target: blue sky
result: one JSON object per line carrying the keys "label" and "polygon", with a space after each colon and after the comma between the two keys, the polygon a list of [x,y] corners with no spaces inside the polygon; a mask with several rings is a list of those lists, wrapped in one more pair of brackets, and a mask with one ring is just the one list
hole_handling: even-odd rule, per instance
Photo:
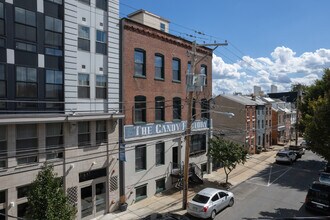
{"label": "blue sky", "polygon": [[[222,42],[228,40],[229,46],[221,47],[214,51],[213,62],[213,94],[240,92],[245,93],[251,93],[254,85],[261,86],[264,91],[268,92],[271,84],[277,85],[279,91],[288,91],[292,83],[301,83],[309,85],[322,76],[324,68],[330,67],[330,15],[328,11],[330,7],[330,0],[203,0],[120,0],[120,16],[124,17],[138,9],[144,9],[165,18],[170,20],[170,33],[183,37],[189,40],[195,40],[200,43]],[[201,32],[206,35],[198,34],[194,31]]]}

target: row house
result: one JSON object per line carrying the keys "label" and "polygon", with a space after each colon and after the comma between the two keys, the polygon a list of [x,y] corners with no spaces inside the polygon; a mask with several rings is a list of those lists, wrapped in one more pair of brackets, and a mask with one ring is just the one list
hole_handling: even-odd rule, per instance
{"label": "row house", "polygon": [[[121,46],[122,100],[125,117],[123,121],[123,131],[121,139],[121,152],[123,156],[121,162],[121,183],[120,187],[122,203],[132,204],[157,193],[173,187],[178,179],[172,175],[174,170],[181,170],[185,153],[185,140],[188,108],[186,86],[186,73],[191,71],[191,65],[188,53],[192,48],[192,42],[169,34],[169,21],[163,18],[143,10],[139,10],[122,19],[120,24],[122,41]],[[192,110],[192,130],[190,154],[190,164],[203,173],[208,169],[207,150],[209,134],[209,121],[208,102],[212,94],[212,50],[204,47],[198,47],[197,52],[205,57],[197,64],[195,72],[206,75],[206,85],[203,92],[195,92]]]}
{"label": "row house", "polygon": [[257,97],[253,100],[257,103],[256,108],[256,116],[257,120],[256,129],[256,135],[257,137],[256,144],[259,149],[268,149],[271,145],[271,139],[272,117],[271,104],[267,102],[262,100],[262,97]]}
{"label": "row house", "polygon": [[[211,116],[213,123],[213,132],[215,135],[219,135],[229,140],[231,140],[243,146],[251,153],[256,153],[256,114],[257,102],[251,100],[251,98],[239,95],[231,95],[227,94],[225,95],[220,95],[216,97],[212,101],[214,105],[211,108]],[[227,113],[233,113],[235,117],[231,117],[231,114],[225,114]]]}
{"label": "row house", "polygon": [[118,162],[119,142],[119,119],[123,118],[119,103],[120,99],[119,80],[119,0],[0,0],[0,153],[0,219],[13,219],[7,216],[25,217],[27,206],[27,193],[29,186],[35,179],[41,167],[45,162],[53,164],[55,171],[63,180],[63,185],[71,203],[77,208],[77,219],[90,219],[116,209],[119,203],[119,166]]}

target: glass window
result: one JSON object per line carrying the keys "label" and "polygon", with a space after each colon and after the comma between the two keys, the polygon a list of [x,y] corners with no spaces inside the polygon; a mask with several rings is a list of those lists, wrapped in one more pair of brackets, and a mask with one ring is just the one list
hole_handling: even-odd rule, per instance
{"label": "glass window", "polygon": [[78,122],[78,146],[86,146],[90,145],[90,131],[89,122]]}
{"label": "glass window", "polygon": [[46,30],[50,30],[56,32],[62,33],[63,29],[62,31],[62,20],[55,18],[47,16],[45,16],[45,28]]}
{"label": "glass window", "polygon": [[27,97],[32,98],[37,97],[37,90],[38,92],[37,85],[37,72],[35,68],[20,67],[16,67],[16,97]]}
{"label": "glass window", "polygon": [[17,207],[17,217],[22,218],[20,219],[25,219],[28,207],[28,203],[26,202],[27,203],[18,204]]}
{"label": "glass window", "polygon": [[17,197],[18,199],[22,198],[27,197],[28,192],[31,186],[30,183],[29,185],[25,185],[23,186],[17,187]]}
{"label": "glass window", "polygon": [[219,200],[219,195],[217,194],[215,194],[212,198],[211,200],[214,202],[215,201]]}
{"label": "glass window", "polygon": [[28,26],[21,24],[15,24],[15,37],[23,40],[36,42],[36,29],[37,28]]}
{"label": "glass window", "polygon": [[180,60],[176,58],[175,57],[172,61],[172,77],[173,81],[179,81],[181,80],[180,65]]}
{"label": "glass window", "polygon": [[176,97],[174,98],[173,99],[173,120],[181,120],[181,98]]}
{"label": "glass window", "polygon": [[97,42],[106,43],[106,32],[98,30],[96,32],[96,40]]}
{"label": "glass window", "polygon": [[49,124],[46,124],[46,158],[47,160],[59,158],[63,158],[63,124],[61,123],[53,123]]}
{"label": "glass window", "polygon": [[204,74],[206,76],[205,79],[205,86],[207,83],[207,66],[205,65],[201,65],[201,67],[200,74]]}
{"label": "glass window", "polygon": [[145,62],[146,64],[145,57],[145,51],[141,49],[135,49],[134,54],[134,61],[135,65],[134,70],[134,75],[137,76],[141,76],[145,77],[146,75]]}
{"label": "glass window", "polygon": [[165,121],[165,99],[166,98],[162,97],[159,96],[155,98],[155,121]]}
{"label": "glass window", "polygon": [[[0,47],[5,47],[5,39],[1,38],[0,39]],[[1,32],[1,26],[0,28],[0,32]],[[1,23],[1,19],[0,22]],[[1,25],[2,24],[0,24],[0,25]],[[0,33],[0,34],[1,34],[2,33]]]}
{"label": "glass window", "polygon": [[45,48],[45,54],[49,55],[58,56],[63,56],[63,51],[59,49],[51,48]]}
{"label": "glass window", "polygon": [[6,89],[7,91],[6,84],[7,84],[6,81],[6,75],[5,66],[4,64],[0,64],[0,98],[2,98],[6,97]]}
{"label": "glass window", "polygon": [[206,135],[204,134],[196,134],[191,136],[191,149],[190,153],[193,154],[203,152],[207,151],[206,150]]}
{"label": "glass window", "polygon": [[107,76],[103,75],[96,75],[96,98],[102,99],[106,99],[107,97]]}
{"label": "glass window", "polygon": [[62,36],[64,36],[60,33],[57,33],[49,31],[45,31],[45,44],[50,45],[58,46],[62,46]]}
{"label": "glass window", "polygon": [[0,204],[3,203],[7,202],[6,201],[6,191],[2,190],[4,191],[0,191]]}
{"label": "glass window", "polygon": [[163,179],[156,180],[156,193],[158,193],[164,191],[166,189],[165,186],[165,178],[161,178]]}
{"label": "glass window", "polygon": [[106,32],[98,30],[96,32],[96,53],[98,53],[106,55],[107,51],[106,36],[107,38]]}
{"label": "glass window", "polygon": [[107,11],[107,0],[96,0],[96,7],[101,9]]}
{"label": "glass window", "polygon": [[37,125],[33,124],[27,124],[29,125],[24,124],[16,125],[16,148],[17,164],[19,165],[31,163],[36,163],[37,161],[38,144],[37,129]]}
{"label": "glass window", "polygon": [[187,65],[187,72],[190,73],[191,71],[191,62],[189,61]]}
{"label": "glass window", "polygon": [[16,42],[16,49],[21,50],[32,52],[36,52],[36,45],[32,44],[24,43],[20,42]]}
{"label": "glass window", "polygon": [[4,18],[4,10],[3,3],[0,2],[0,18]]}
{"label": "glass window", "polygon": [[146,170],[146,145],[140,145],[135,147],[135,171],[137,172],[142,170]]}
{"label": "glass window", "polygon": [[46,0],[57,4],[63,5],[62,4],[62,0]]}
{"label": "glass window", "polygon": [[143,186],[136,187],[135,190],[136,198],[135,200],[136,202],[144,199],[147,197],[147,185],[143,185]]}
{"label": "glass window", "polygon": [[5,31],[4,20],[0,19],[0,35],[5,35]]}
{"label": "glass window", "polygon": [[157,143],[156,146],[156,166],[163,165],[165,164],[165,143],[163,142],[159,143]]}
{"label": "glass window", "polygon": [[89,27],[87,27],[79,25],[78,28],[78,48],[82,50],[89,51],[90,51],[90,40],[89,42],[90,36],[90,31]]}
{"label": "glass window", "polygon": [[165,27],[166,27],[164,23],[160,23],[160,30],[165,32]]}
{"label": "glass window", "polygon": [[78,1],[83,3],[86,4],[90,5],[90,0],[78,0]]}
{"label": "glass window", "polygon": [[[5,168],[7,165],[7,142],[6,138],[7,134],[6,130],[6,126],[2,125],[0,125],[0,169],[3,168]],[[1,194],[0,196],[0,204],[1,202]]]}
{"label": "glass window", "polygon": [[63,97],[63,73],[62,71],[54,70],[46,70],[46,98],[55,98],[59,99]]}
{"label": "glass window", "polygon": [[89,74],[78,73],[78,98],[90,98],[90,89],[89,84],[90,86],[89,79]]}
{"label": "glass window", "polygon": [[88,27],[79,25],[78,28],[79,28],[78,35],[79,38],[88,39],[88,40],[90,39],[89,35],[90,37],[90,28]]}
{"label": "glass window", "polygon": [[160,54],[156,54],[155,57],[155,78],[158,79],[164,79],[164,56]]}
{"label": "glass window", "polygon": [[107,143],[108,138],[107,137],[107,126],[106,121],[96,121],[96,143],[99,144],[103,143]]}
{"label": "glass window", "polygon": [[135,99],[135,107],[134,122],[137,123],[145,123],[146,121],[146,97],[144,96],[136,96]]}
{"label": "glass window", "polygon": [[29,11],[28,10],[16,7],[15,8],[15,22],[16,22],[32,26],[36,26],[36,17],[35,12]]}

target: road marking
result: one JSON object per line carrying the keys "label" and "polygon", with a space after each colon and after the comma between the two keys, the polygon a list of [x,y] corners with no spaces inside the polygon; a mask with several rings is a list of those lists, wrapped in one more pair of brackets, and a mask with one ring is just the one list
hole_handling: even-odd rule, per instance
{"label": "road marking", "polygon": [[270,170],[269,175],[267,186],[270,186],[270,181],[272,170],[272,166],[270,166]]}
{"label": "road marking", "polygon": [[291,167],[287,170],[277,178],[271,183],[270,182],[269,186],[272,184],[284,175],[290,170],[293,168]]}

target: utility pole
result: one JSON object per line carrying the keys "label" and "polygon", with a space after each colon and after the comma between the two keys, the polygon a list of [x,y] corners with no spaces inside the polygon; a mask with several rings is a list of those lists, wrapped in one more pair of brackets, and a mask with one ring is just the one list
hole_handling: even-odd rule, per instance
{"label": "utility pole", "polygon": [[[188,102],[187,125],[185,142],[185,152],[184,171],[183,188],[183,192],[182,209],[186,210],[187,206],[188,191],[189,169],[189,158],[190,152],[191,136],[192,114],[192,105],[193,95],[195,91],[193,90],[189,90],[188,93]],[[201,44],[197,45],[195,41],[194,41],[192,45],[192,51],[188,52],[191,54],[191,72],[195,78],[195,70],[196,64],[197,64],[205,58],[208,56],[206,55],[199,59],[201,60],[197,60],[197,51],[196,47],[199,46],[215,46],[215,47],[212,51],[216,49],[219,46],[227,46],[228,44],[227,42],[223,43],[207,44]]]}
{"label": "utility pole", "polygon": [[298,143],[298,136],[299,132],[298,128],[299,116],[299,110],[298,106],[300,103],[301,88],[299,87],[297,92],[296,107],[296,120],[295,133],[296,131],[295,136],[295,144],[297,147]]}

